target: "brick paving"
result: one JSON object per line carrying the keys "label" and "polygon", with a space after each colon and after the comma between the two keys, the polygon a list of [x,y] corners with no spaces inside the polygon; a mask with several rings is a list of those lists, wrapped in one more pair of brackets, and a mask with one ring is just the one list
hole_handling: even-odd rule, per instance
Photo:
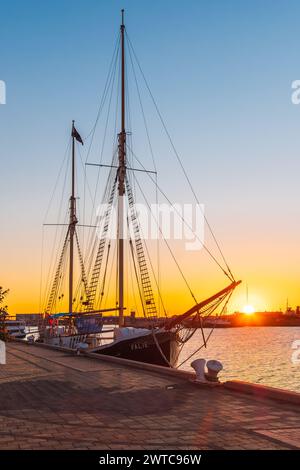
{"label": "brick paving", "polygon": [[86,357],[77,357],[60,352],[20,343],[8,343],[7,348],[7,365],[0,367],[0,449],[153,449],[165,450],[182,449],[300,449],[300,406],[250,397],[221,388],[203,389],[183,379],[140,370]]}

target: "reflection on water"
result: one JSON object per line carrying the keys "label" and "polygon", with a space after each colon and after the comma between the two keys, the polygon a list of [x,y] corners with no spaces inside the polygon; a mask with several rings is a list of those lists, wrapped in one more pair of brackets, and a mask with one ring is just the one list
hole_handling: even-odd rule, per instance
{"label": "reflection on water", "polygon": [[[219,377],[223,380],[237,379],[300,392],[300,364],[292,364],[292,354],[296,350],[292,348],[293,341],[300,340],[300,327],[244,327],[242,328],[215,329],[208,343],[207,349],[203,349],[195,356],[184,364],[181,368],[185,370],[191,370],[190,364],[194,358],[217,359],[221,361],[224,368]],[[179,359],[180,363],[202,344],[200,330],[198,330],[184,348]],[[205,328],[205,336],[209,334],[210,330]]]}

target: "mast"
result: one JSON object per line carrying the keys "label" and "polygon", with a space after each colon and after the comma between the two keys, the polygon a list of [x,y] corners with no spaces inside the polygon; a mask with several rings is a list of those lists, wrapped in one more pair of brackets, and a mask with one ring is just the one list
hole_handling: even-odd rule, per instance
{"label": "mast", "polygon": [[73,313],[73,284],[74,262],[74,241],[75,227],[77,223],[76,210],[75,187],[75,134],[74,119],[72,122],[72,171],[71,179],[72,181],[71,185],[70,208],[69,231],[70,248],[69,265],[69,313]]}
{"label": "mast", "polygon": [[121,131],[118,135],[118,156],[119,160],[118,173],[118,249],[118,285],[119,293],[118,297],[119,317],[119,326],[123,326],[124,322],[124,205],[126,162],[126,142],[125,119],[125,58],[124,35],[125,30],[124,19],[124,9],[121,10],[122,22],[120,27],[121,35]]}

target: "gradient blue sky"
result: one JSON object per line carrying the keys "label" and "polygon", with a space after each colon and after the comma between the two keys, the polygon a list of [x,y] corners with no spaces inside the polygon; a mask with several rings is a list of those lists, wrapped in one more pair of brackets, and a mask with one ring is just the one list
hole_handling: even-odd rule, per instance
{"label": "gradient blue sky", "polygon": [[[148,80],[201,201],[206,205],[206,212],[220,239],[234,270],[248,282],[257,308],[276,308],[284,305],[287,295],[293,304],[300,303],[299,283],[300,271],[299,239],[300,235],[299,192],[300,168],[300,107],[291,103],[291,82],[300,78],[300,30],[299,25],[300,3],[296,1],[175,1],[54,0],[48,1],[1,1],[0,22],[0,79],[7,83],[7,104],[0,109],[1,204],[0,283],[12,288],[11,305],[19,305],[24,294],[20,287],[24,279],[32,279],[32,293],[27,289],[25,308],[35,310],[39,267],[41,225],[69,135],[70,120],[74,118],[82,134],[86,135],[93,125],[120,21],[119,11],[123,6],[126,11],[126,26]],[[181,182],[176,172],[169,179],[170,162],[160,161],[165,190],[176,198]],[[185,190],[183,185],[178,199],[184,200]],[[164,143],[156,142],[157,148],[164,148]]]}

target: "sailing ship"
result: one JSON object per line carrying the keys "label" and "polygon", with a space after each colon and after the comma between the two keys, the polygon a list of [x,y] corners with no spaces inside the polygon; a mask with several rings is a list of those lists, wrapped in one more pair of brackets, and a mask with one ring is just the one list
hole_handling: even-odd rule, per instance
{"label": "sailing ship", "polygon": [[24,321],[22,321],[7,317],[4,321],[4,329],[9,337],[12,338],[22,339],[26,337],[26,330],[25,332],[26,326]]}
{"label": "sailing ship", "polygon": [[[186,326],[186,320],[193,318],[200,319],[211,314],[222,304],[226,306],[232,293],[240,281],[235,280],[230,269],[221,269],[231,282],[223,289],[201,302],[196,302],[183,314],[161,317],[157,307],[146,254],[145,243],[142,238],[131,177],[137,171],[149,172],[144,168],[135,168],[129,160],[130,147],[127,142],[129,134],[126,127],[126,82],[124,10],[123,9],[119,36],[120,98],[120,130],[117,136],[117,144],[111,165],[97,165],[109,167],[109,174],[105,188],[106,207],[100,228],[94,230],[94,238],[90,245],[90,252],[82,255],[77,232],[78,221],[76,207],[75,177],[76,145],[83,144],[83,140],[77,130],[73,120],[71,135],[72,142],[71,195],[69,199],[69,221],[64,242],[46,304],[45,313],[45,326],[41,332],[41,340],[59,346],[82,349],[87,348],[92,352],[102,355],[107,355],[169,367],[175,367],[182,347],[193,336],[195,329]],[[138,327],[138,317],[131,327],[125,323],[130,316],[126,316],[125,293],[126,282],[125,235],[126,222],[132,226],[128,246],[134,268],[141,309],[144,319],[142,327]],[[111,250],[111,243],[108,235],[112,210],[117,205],[116,244],[117,248],[116,271],[116,305],[105,309],[100,307],[107,282],[107,265]],[[68,269],[68,312],[55,312],[59,295],[63,270],[66,266],[67,253],[69,258]],[[76,244],[79,260],[81,293],[79,301],[74,294],[74,250]],[[118,317],[118,325],[110,330],[104,329],[105,315],[109,312],[116,312]],[[203,346],[206,346],[207,339],[202,329]],[[107,337],[108,332],[113,333],[112,337]]]}

